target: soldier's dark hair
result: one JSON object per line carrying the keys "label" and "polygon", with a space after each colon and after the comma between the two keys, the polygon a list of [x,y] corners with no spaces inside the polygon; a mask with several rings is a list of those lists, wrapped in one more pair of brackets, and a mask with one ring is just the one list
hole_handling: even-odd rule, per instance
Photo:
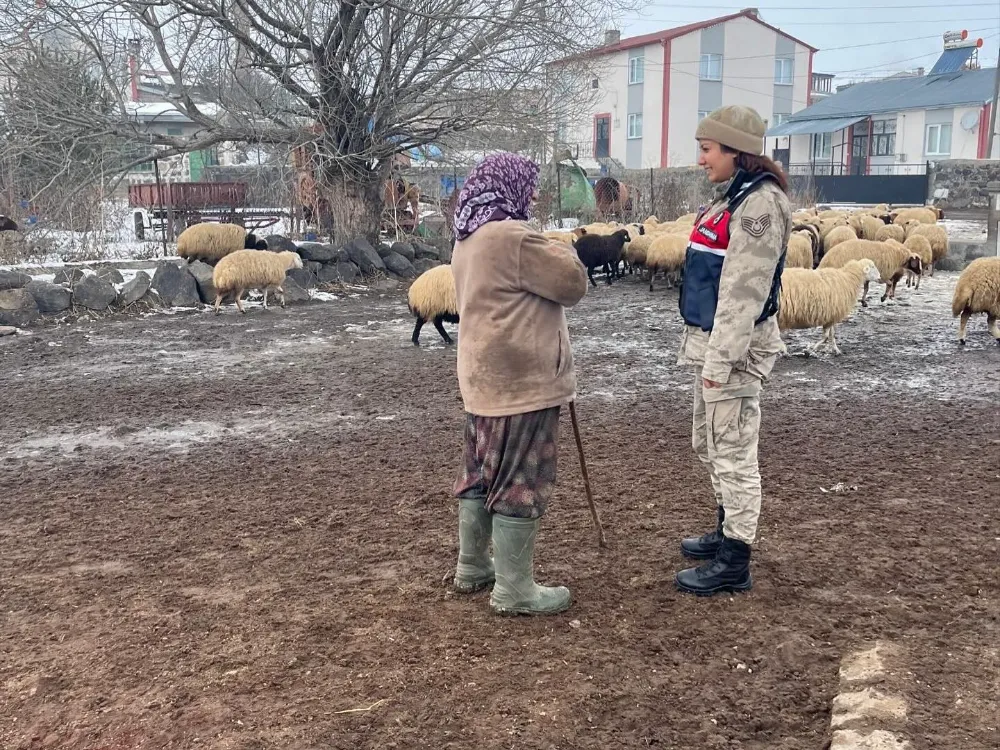
{"label": "soldier's dark hair", "polygon": [[765,155],[755,155],[733,149],[723,145],[721,147],[724,152],[738,154],[734,165],[738,169],[742,169],[751,175],[766,172],[772,174],[783,192],[788,193],[788,180],[781,167],[770,158]]}

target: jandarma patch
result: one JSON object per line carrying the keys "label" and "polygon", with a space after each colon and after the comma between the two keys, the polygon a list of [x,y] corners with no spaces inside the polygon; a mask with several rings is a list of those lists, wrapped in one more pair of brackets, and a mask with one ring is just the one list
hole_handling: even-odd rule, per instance
{"label": "jandarma patch", "polygon": [[762,237],[771,224],[770,216],[766,214],[757,218],[741,217],[741,227],[749,234],[755,237]]}

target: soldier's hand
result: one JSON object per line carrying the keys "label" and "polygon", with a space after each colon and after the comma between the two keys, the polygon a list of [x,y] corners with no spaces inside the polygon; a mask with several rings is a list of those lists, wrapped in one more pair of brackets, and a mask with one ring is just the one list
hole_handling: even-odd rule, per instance
{"label": "soldier's hand", "polygon": [[721,387],[721,384],[703,377],[703,387],[711,389],[716,389]]}

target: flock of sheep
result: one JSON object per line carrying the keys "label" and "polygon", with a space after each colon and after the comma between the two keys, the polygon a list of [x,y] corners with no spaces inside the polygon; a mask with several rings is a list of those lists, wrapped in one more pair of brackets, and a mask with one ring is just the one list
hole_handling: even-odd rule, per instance
{"label": "flock of sheep", "polygon": [[[884,204],[869,209],[845,210],[806,209],[795,212],[783,274],[778,322],[781,330],[823,328],[823,337],[812,349],[827,347],[839,355],[834,328],[854,312],[860,295],[861,306],[866,306],[869,287],[873,281],[886,285],[882,301],[895,298],[897,283],[905,278],[907,286],[919,284],[923,273],[933,274],[933,265],[948,254],[948,235],[938,223],[940,212],[933,208],[905,208],[894,210]],[[634,224],[593,223],[567,231],[545,231],[546,238],[574,247],[594,285],[593,271],[603,268],[608,284],[627,273],[648,272],[651,292],[656,274],[663,274],[671,285],[679,283],[696,214],[687,214],[669,222],[661,222],[654,216]],[[969,265],[959,278],[953,298],[953,315],[962,317],[958,341],[965,343],[967,321],[972,314],[986,313],[991,334],[1000,342],[1000,258],[982,258]],[[409,306],[417,321],[411,340],[418,345],[421,325],[431,320],[447,344],[452,342],[440,324],[459,320],[449,266],[441,266],[418,278],[410,288]]]}

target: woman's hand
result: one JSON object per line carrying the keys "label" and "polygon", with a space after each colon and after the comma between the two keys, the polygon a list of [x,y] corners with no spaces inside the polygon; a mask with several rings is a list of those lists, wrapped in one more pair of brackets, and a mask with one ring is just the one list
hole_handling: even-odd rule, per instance
{"label": "woman's hand", "polygon": [[721,387],[721,384],[703,377],[703,388],[716,389]]}

